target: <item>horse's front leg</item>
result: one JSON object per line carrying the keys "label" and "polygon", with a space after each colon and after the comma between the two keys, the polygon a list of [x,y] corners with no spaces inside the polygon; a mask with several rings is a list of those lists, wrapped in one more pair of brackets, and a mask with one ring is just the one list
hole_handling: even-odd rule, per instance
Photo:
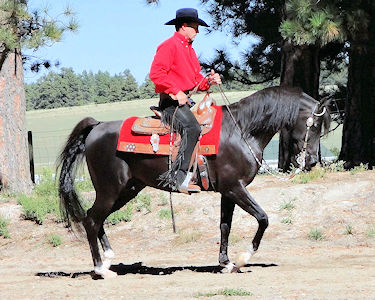
{"label": "horse's front leg", "polygon": [[230,233],[233,213],[235,205],[231,199],[222,196],[221,201],[221,212],[220,225],[221,237],[219,257],[219,262],[221,266],[226,267],[231,272],[233,268],[233,264],[229,260],[227,251],[228,247],[228,238]]}
{"label": "horse's front leg", "polygon": [[252,244],[249,248],[248,251],[239,255],[236,260],[236,267],[240,268],[248,263],[251,256],[254,252],[258,250],[261,240],[265,231],[268,226],[268,216],[264,211],[257,203],[254,199],[242,184],[238,183],[228,191],[226,195],[231,198],[233,202],[239,206],[254,217],[255,217],[258,223],[258,228],[256,233],[253,239]]}

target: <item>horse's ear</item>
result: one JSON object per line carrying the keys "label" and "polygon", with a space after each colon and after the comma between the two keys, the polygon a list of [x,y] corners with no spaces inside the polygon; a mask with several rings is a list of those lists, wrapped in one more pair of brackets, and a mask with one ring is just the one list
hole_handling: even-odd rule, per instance
{"label": "horse's ear", "polygon": [[332,100],[332,97],[324,97],[326,98],[322,98],[320,102],[318,111],[321,112],[324,110],[325,107],[326,111],[323,115],[322,117],[323,119],[323,134],[325,135],[329,132],[331,121],[331,119],[329,107]]}
{"label": "horse's ear", "polygon": [[325,108],[328,109],[332,100],[332,97],[325,97],[320,100],[319,108],[327,107]]}

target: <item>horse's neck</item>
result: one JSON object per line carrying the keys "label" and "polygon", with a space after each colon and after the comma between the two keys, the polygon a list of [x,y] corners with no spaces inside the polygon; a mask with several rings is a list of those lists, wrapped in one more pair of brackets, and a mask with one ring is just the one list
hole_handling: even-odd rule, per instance
{"label": "horse's neck", "polygon": [[263,152],[264,149],[270,142],[276,133],[277,132],[265,132],[267,133],[260,134],[254,137],[257,141],[259,145]]}

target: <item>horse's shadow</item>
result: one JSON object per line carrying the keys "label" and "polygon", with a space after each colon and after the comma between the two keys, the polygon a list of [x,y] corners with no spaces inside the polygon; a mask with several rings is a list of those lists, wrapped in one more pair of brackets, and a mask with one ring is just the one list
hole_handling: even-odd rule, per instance
{"label": "horse's shadow", "polygon": [[[161,267],[153,267],[145,266],[142,262],[138,262],[130,265],[121,264],[113,265],[109,268],[118,275],[136,274],[159,275],[168,275],[172,274],[177,271],[189,270],[194,272],[201,273],[223,273],[224,268],[220,265],[206,266],[183,266]],[[69,273],[64,272],[60,271],[54,271],[50,272],[39,272],[34,275],[36,276],[53,278],[60,277],[65,277],[76,278],[84,276],[90,276],[94,279],[101,279],[101,277],[97,275],[92,271]],[[254,264],[249,264],[244,267],[260,267],[265,268],[270,267],[274,267],[279,266],[273,263],[269,264],[258,263]],[[247,273],[252,271],[247,269],[245,272],[239,272],[242,273]]]}

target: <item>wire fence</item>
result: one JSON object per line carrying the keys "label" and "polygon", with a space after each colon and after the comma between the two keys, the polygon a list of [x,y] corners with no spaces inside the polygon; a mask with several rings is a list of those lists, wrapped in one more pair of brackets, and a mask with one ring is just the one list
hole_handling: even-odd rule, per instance
{"label": "wire fence", "polygon": [[[65,131],[59,130],[61,131],[53,131],[33,132],[34,158],[34,162],[36,169],[46,166],[50,167],[54,167],[56,163],[58,156],[64,145],[70,132],[66,130]],[[277,138],[272,139],[265,149],[264,154],[264,159],[271,164],[275,164],[278,159],[279,142]],[[321,153],[323,157],[332,157],[333,155],[331,151],[322,145]]]}

